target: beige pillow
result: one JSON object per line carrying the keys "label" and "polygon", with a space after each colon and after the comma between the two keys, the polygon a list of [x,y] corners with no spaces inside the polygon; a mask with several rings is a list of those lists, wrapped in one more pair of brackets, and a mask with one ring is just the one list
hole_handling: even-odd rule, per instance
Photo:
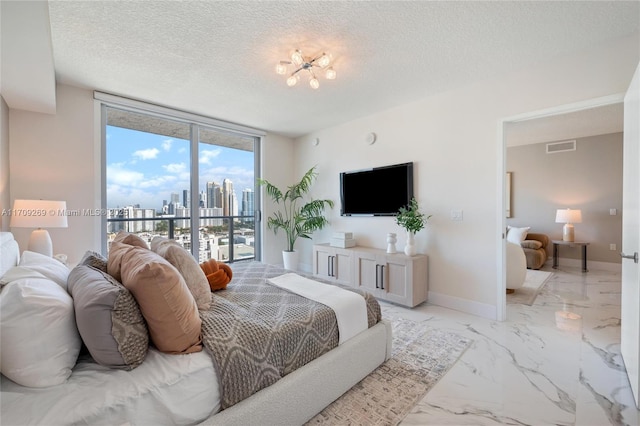
{"label": "beige pillow", "polygon": [[149,244],[140,237],[138,235],[129,233],[125,231],[120,231],[116,236],[112,242],[119,242],[148,249],[149,249]]}
{"label": "beige pillow", "polygon": [[134,246],[120,242],[116,242],[115,239],[111,244],[108,255],[107,266],[107,273],[117,280],[117,281],[122,282],[121,272],[121,268],[122,262],[126,253],[134,247]]}
{"label": "beige pillow", "polygon": [[540,249],[542,246],[542,242],[535,240],[525,240],[523,241],[522,241],[521,245],[523,248],[536,249]]}
{"label": "beige pillow", "polygon": [[151,240],[150,245],[150,249],[155,252],[157,253],[159,246],[169,241],[173,241],[175,240],[170,240],[166,237],[156,236]]}
{"label": "beige pillow", "polygon": [[152,249],[166,260],[178,270],[184,279],[189,290],[193,296],[199,309],[204,310],[210,309],[212,299],[210,287],[206,276],[193,256],[186,250],[173,240],[166,239],[162,241],[158,241],[155,237],[152,241]]}
{"label": "beige pillow", "polygon": [[134,247],[124,254],[121,265],[122,283],[131,292],[138,303],[147,324],[152,342],[160,351],[174,354],[197,352],[202,350],[201,337],[201,322],[196,303],[181,275],[170,263],[154,252],[138,247]]}

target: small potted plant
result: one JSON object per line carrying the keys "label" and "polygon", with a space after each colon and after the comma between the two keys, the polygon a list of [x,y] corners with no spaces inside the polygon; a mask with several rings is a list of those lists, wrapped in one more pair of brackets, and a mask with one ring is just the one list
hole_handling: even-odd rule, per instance
{"label": "small potted plant", "polygon": [[268,228],[273,230],[276,235],[279,228],[285,232],[287,240],[287,248],[283,252],[284,268],[293,270],[297,270],[297,254],[294,250],[295,241],[299,238],[311,238],[310,233],[321,229],[329,223],[323,214],[325,207],[333,208],[334,204],[332,200],[312,200],[305,201],[304,197],[310,192],[312,182],[317,176],[314,165],[298,182],[288,187],[286,191],[281,190],[266,180],[258,179],[259,185],[265,186],[266,192],[275,203],[282,206],[282,210],[274,212],[267,220]]}
{"label": "small potted plant", "polygon": [[407,243],[404,250],[405,254],[409,256],[414,256],[416,253],[414,237],[416,233],[424,228],[431,215],[427,216],[423,213],[419,211],[419,206],[416,199],[412,198],[409,204],[405,207],[401,207],[398,212],[396,218],[396,223],[407,231]]}

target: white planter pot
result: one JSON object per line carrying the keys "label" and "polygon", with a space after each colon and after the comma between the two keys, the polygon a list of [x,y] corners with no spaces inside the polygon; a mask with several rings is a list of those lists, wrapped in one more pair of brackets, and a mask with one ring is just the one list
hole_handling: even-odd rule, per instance
{"label": "white planter pot", "polygon": [[286,269],[295,271],[298,270],[299,257],[299,253],[296,251],[283,251],[282,254],[283,254],[283,258],[284,268]]}

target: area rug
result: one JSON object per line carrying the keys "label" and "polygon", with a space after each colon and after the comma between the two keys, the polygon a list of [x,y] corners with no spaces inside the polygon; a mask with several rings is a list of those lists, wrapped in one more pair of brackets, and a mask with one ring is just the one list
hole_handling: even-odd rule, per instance
{"label": "area rug", "polygon": [[515,290],[514,293],[507,294],[507,304],[522,304],[531,306],[534,302],[541,289],[553,274],[551,272],[527,269],[526,279],[523,287]]}
{"label": "area rug", "polygon": [[423,322],[417,322],[398,317],[384,316],[392,322],[393,334],[393,342],[392,357],[308,422],[307,425],[397,425],[426,394],[450,369],[469,346],[472,340],[453,333],[436,329]]}

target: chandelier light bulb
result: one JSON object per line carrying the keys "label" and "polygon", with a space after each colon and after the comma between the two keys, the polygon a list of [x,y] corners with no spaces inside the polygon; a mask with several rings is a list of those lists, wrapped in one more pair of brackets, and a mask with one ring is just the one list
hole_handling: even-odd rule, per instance
{"label": "chandelier light bulb", "polygon": [[278,75],[284,75],[286,78],[286,84],[290,87],[296,86],[301,78],[308,78],[309,85],[315,90],[319,88],[320,84],[318,77],[319,73],[328,80],[336,80],[337,74],[332,65],[332,57],[330,53],[323,52],[315,53],[314,55],[305,57],[300,49],[291,49],[289,59],[280,61],[275,66],[275,70]]}
{"label": "chandelier light bulb", "polygon": [[304,59],[300,50],[296,50],[292,53],[291,58],[292,62],[297,66],[299,66],[304,63]]}
{"label": "chandelier light bulb", "polygon": [[292,87],[296,85],[298,81],[297,77],[293,75],[292,75],[287,78],[286,82],[289,87]]}
{"label": "chandelier light bulb", "polygon": [[325,76],[328,80],[335,80],[337,75],[335,70],[331,67],[329,67],[326,71]]}
{"label": "chandelier light bulb", "polygon": [[330,57],[326,53],[322,53],[324,54],[318,59],[318,65],[323,68],[324,68],[329,65],[330,61]]}
{"label": "chandelier light bulb", "polygon": [[282,75],[286,74],[287,70],[287,64],[283,62],[279,62],[276,66],[276,72],[277,74]]}

